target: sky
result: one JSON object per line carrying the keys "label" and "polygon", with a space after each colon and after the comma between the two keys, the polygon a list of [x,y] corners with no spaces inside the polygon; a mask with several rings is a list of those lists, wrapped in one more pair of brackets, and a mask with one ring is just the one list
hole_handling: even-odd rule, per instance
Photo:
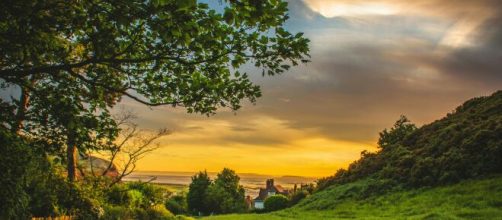
{"label": "sky", "polygon": [[362,150],[375,151],[379,131],[391,126],[401,115],[405,115],[418,125],[430,123],[453,111],[456,106],[473,97],[488,95],[502,88],[502,1],[494,0],[461,1],[447,0],[420,0],[412,1],[390,0],[362,1],[358,0],[289,0],[289,20],[285,27],[292,32],[304,32],[311,42],[312,63],[294,68],[281,76],[261,77],[261,71],[244,67],[261,88],[264,96],[254,104],[246,103],[237,113],[222,108],[212,117],[189,114],[182,108],[160,107],[151,109],[127,99],[122,100],[121,106],[133,110],[138,116],[138,124],[145,129],[169,128],[173,133],[159,140],[161,148],[142,159],[138,165],[138,170],[149,171],[180,171],[195,172],[201,170],[218,171],[225,167],[233,169],[240,173],[255,173],[273,175],[328,176],[359,158]]}

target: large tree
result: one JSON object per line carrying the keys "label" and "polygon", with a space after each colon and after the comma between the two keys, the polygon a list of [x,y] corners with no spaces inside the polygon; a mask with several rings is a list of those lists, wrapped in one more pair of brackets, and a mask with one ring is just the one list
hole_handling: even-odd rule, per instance
{"label": "large tree", "polygon": [[247,63],[261,69],[263,75],[279,74],[308,59],[308,41],[301,33],[291,34],[282,27],[287,19],[287,3],[280,0],[229,0],[219,1],[225,8],[219,12],[195,0],[48,0],[43,1],[21,0],[6,0],[0,2],[0,66],[1,88],[8,89],[17,88],[20,97],[2,100],[2,124],[15,132],[23,132],[38,137],[51,137],[50,143],[66,146],[69,179],[73,181],[77,147],[83,150],[108,142],[116,137],[117,129],[108,112],[124,95],[147,106],[167,105],[184,107],[191,113],[213,114],[219,107],[239,108],[244,98],[254,102],[260,95],[259,87],[250,81],[247,74],[239,72],[239,67]]}

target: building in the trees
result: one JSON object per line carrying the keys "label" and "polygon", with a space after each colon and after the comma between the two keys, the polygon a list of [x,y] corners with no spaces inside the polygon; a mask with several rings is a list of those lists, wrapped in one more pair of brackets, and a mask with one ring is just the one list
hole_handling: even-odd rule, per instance
{"label": "building in the trees", "polygon": [[259,194],[254,200],[254,208],[257,209],[263,209],[264,207],[264,202],[266,198],[273,195],[280,194],[287,196],[288,196],[290,192],[286,189],[279,185],[274,185],[274,179],[268,179],[266,182],[266,188],[260,188],[259,193]]}

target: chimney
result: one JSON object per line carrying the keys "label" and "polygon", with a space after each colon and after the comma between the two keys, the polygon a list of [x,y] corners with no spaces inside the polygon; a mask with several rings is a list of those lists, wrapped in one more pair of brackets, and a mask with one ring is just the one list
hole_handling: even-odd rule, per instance
{"label": "chimney", "polygon": [[266,185],[267,189],[269,189],[273,188],[274,184],[274,179],[269,179],[266,181]]}

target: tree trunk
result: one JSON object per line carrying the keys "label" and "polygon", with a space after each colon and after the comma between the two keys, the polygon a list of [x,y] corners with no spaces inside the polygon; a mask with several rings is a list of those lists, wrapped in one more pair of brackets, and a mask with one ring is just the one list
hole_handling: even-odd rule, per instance
{"label": "tree trunk", "polygon": [[25,118],[26,112],[28,108],[29,104],[29,100],[30,98],[29,93],[25,87],[21,87],[20,103],[16,113],[15,120],[14,124],[12,125],[11,130],[14,133],[19,133],[23,128],[23,122]]}
{"label": "tree trunk", "polygon": [[68,137],[67,152],[67,166],[68,180],[71,182],[75,181],[76,177],[77,159],[77,148],[73,140],[72,141],[73,137],[72,138],[71,135]]}

